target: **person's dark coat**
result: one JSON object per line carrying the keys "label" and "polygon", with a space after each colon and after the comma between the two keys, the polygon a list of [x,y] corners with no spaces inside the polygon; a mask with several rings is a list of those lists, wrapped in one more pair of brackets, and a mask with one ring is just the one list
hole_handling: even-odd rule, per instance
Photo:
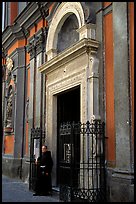
{"label": "person's dark coat", "polygon": [[[42,156],[38,158],[37,173],[37,178],[36,187],[35,191],[39,194],[45,194],[50,191],[52,190],[52,181],[51,176],[53,164],[53,159],[52,161],[51,152],[49,151],[47,151],[43,153],[42,152]],[[48,174],[48,175],[46,174],[47,172]]]}
{"label": "person's dark coat", "polygon": [[41,158],[40,165],[43,166],[45,165],[45,172],[50,174],[52,172],[53,162],[51,156],[51,152],[49,151],[47,151],[43,153]]}

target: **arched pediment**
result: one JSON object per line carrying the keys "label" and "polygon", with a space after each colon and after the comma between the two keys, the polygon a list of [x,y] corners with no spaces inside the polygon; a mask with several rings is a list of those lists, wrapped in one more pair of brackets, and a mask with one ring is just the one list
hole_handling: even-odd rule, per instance
{"label": "arched pediment", "polygon": [[[94,40],[95,38],[95,6],[91,4],[91,5],[86,4],[86,2],[62,2],[56,9],[51,22],[50,22],[47,39],[46,47],[47,61],[51,60],[54,57],[59,53],[59,50],[57,52],[58,44],[59,44],[58,39],[60,40],[62,38],[58,38],[58,37],[65,22],[70,16],[74,15],[76,19],[78,27],[76,30],[75,35],[77,31],[78,35],[79,33],[79,37],[76,36],[74,40],[71,40],[71,43],[68,44],[66,41],[67,46],[63,46],[65,47],[62,49],[60,49],[61,51],[71,45],[73,44],[70,44],[76,42],[77,39],[80,40],[84,38],[89,38]],[[68,35],[66,36],[71,38],[72,34],[70,36],[70,31],[69,33],[69,37]],[[63,38],[64,34],[62,37]],[[92,5],[92,9],[91,7]]]}
{"label": "arched pediment", "polygon": [[80,2],[62,2],[59,6],[54,15],[50,24],[49,30],[48,32],[46,48],[47,58],[49,60],[54,57],[57,53],[56,48],[57,50],[57,46],[58,34],[59,33],[61,28],[65,21],[70,15],[74,14],[76,17],[78,22],[79,28],[77,29],[79,29],[85,25],[85,23],[84,12]]}

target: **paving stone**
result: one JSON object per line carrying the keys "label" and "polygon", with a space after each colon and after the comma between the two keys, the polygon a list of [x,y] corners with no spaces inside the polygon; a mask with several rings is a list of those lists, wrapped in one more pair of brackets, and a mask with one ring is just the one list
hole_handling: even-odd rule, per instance
{"label": "paving stone", "polygon": [[59,193],[54,191],[53,190],[52,196],[33,196],[33,192],[29,190],[29,186],[28,183],[26,183],[18,179],[15,179],[9,178],[6,176],[2,176],[2,202],[60,202],[59,197]]}

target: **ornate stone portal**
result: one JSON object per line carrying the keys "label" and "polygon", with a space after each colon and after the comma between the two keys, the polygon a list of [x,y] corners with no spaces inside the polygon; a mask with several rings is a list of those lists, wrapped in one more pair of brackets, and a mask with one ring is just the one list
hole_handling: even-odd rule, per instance
{"label": "ornate stone portal", "polygon": [[[80,121],[84,124],[87,120],[91,121],[93,119],[100,119],[99,112],[99,61],[97,58],[97,51],[99,47],[99,43],[95,39],[95,25],[85,25],[84,14],[80,2],[76,2],[71,4],[70,2],[63,2],[58,9],[52,20],[49,30],[47,38],[46,52],[47,56],[47,62],[39,68],[39,71],[46,74],[47,78],[46,85],[46,135],[49,147],[53,150],[53,156],[54,161],[57,161],[56,151],[57,149],[57,95],[65,91],[78,86],[80,87]],[[70,14],[73,14],[77,17],[79,26],[77,30],[79,34],[79,41],[73,44],[68,48],[58,54],[57,53],[57,46],[58,34],[61,30],[61,27],[66,19]]]}

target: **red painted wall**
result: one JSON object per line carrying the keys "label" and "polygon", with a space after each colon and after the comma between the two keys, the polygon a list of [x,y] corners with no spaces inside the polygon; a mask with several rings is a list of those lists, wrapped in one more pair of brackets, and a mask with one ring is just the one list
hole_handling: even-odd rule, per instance
{"label": "red painted wall", "polygon": [[12,25],[14,21],[18,14],[18,3],[16,2],[10,2],[10,24]]}
{"label": "red painted wall", "polygon": [[110,13],[104,16],[104,35],[105,53],[105,76],[106,100],[106,136],[108,137],[107,142],[107,159],[110,164],[113,165],[115,160],[115,136],[114,117],[114,76],[113,57],[113,30],[112,13]]}
{"label": "red painted wall", "polygon": [[4,141],[4,153],[7,154],[13,154],[14,148],[14,135],[9,135],[11,136],[6,135],[8,136],[5,136]]}

